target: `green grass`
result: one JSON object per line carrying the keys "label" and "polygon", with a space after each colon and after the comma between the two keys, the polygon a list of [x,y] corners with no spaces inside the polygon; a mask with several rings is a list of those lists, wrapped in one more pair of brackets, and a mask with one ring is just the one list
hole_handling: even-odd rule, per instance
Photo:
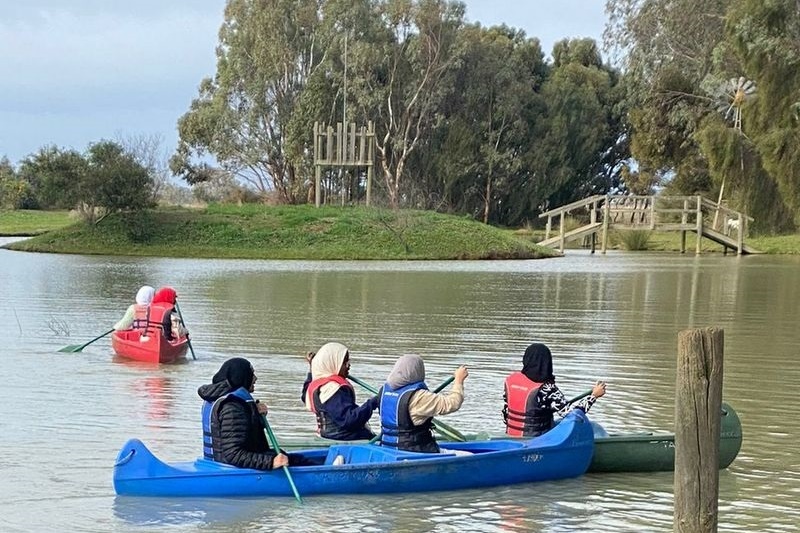
{"label": "green grass", "polygon": [[67,211],[14,210],[0,210],[0,236],[26,236],[42,234],[42,233],[66,227],[75,222],[69,215]]}
{"label": "green grass", "polygon": [[75,224],[7,246],[16,250],[44,252],[175,257],[294,259],[513,259],[548,257],[558,254],[552,250],[536,246],[530,240],[515,236],[504,230],[482,224],[471,219],[425,211],[401,210],[397,211],[363,207],[268,206],[247,204],[242,206],[230,205],[212,205],[204,209],[165,208],[133,217],[121,215],[108,217],[95,227]]}

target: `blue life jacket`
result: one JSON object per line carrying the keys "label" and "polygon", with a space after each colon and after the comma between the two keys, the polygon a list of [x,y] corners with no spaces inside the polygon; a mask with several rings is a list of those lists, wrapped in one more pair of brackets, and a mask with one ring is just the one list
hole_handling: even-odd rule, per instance
{"label": "blue life jacket", "polygon": [[421,381],[406,385],[398,389],[393,389],[387,382],[383,387],[380,403],[381,425],[381,445],[393,447],[401,450],[432,453],[439,453],[439,448],[432,433],[432,418],[428,418],[422,425],[414,426],[409,411],[409,402],[413,394],[419,390],[427,390],[425,383]]}
{"label": "blue life jacket", "polygon": [[218,398],[214,402],[204,401],[202,408],[203,446],[203,454],[205,459],[214,460],[214,453],[213,446],[214,436],[212,433],[212,416],[215,415],[219,405],[223,402],[234,397],[246,402],[256,402],[249,391],[242,387],[234,391]]}

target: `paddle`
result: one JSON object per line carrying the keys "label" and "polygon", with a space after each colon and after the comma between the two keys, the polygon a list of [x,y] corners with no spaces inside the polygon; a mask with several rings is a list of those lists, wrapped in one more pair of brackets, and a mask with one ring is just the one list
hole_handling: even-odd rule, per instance
{"label": "paddle", "polygon": [[[465,442],[467,439],[460,431],[438,420],[434,419],[433,424],[436,430],[446,436],[450,439],[456,441]],[[351,375],[348,375],[348,379],[361,386],[365,389],[373,394],[378,394],[378,391],[368,384]],[[453,375],[435,389],[433,392],[438,393],[455,380]],[[369,442],[376,442],[380,436],[379,434]]]}
{"label": "paddle", "polygon": [[[186,329],[186,327],[177,301],[175,301],[175,308],[177,312],[183,328]],[[187,341],[193,360],[196,360],[195,352],[194,352],[189,335],[187,330],[186,338],[187,336]]]}
{"label": "paddle", "polygon": [[594,389],[590,389],[575,397],[567,401],[567,404],[571,404],[576,402],[592,394],[593,390]]}
{"label": "paddle", "polygon": [[[282,453],[277,440],[267,420],[266,416],[262,414],[261,417],[267,437],[271,447],[278,453]],[[298,502],[302,504],[303,502],[294,482],[290,472],[288,466],[282,466],[288,480],[294,495]]]}
{"label": "paddle", "polygon": [[102,334],[83,344],[79,345],[69,345],[62,348],[57,351],[61,352],[70,352],[68,353],[80,352],[87,346],[100,339],[110,334],[115,331],[113,328],[108,331]]}

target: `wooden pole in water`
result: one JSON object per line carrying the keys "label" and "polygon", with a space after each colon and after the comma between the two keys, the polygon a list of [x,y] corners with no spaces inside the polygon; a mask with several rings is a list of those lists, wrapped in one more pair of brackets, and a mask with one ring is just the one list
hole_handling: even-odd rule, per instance
{"label": "wooden pole in water", "polygon": [[677,533],[709,533],[717,531],[718,517],[719,447],[723,370],[724,331],[719,328],[688,329],[679,333],[675,409],[675,463],[674,486],[674,513],[673,530]]}

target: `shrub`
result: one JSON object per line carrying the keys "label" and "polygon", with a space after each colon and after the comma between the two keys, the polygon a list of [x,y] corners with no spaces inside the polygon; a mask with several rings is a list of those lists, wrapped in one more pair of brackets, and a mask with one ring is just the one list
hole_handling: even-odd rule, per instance
{"label": "shrub", "polygon": [[126,228],[126,232],[129,239],[135,243],[145,243],[151,239],[155,232],[155,222],[151,212],[148,210],[139,210],[132,212],[126,213],[123,218]]}
{"label": "shrub", "polygon": [[623,230],[618,232],[618,237],[622,245],[626,249],[630,251],[640,251],[647,250],[650,237],[651,237],[651,230]]}

